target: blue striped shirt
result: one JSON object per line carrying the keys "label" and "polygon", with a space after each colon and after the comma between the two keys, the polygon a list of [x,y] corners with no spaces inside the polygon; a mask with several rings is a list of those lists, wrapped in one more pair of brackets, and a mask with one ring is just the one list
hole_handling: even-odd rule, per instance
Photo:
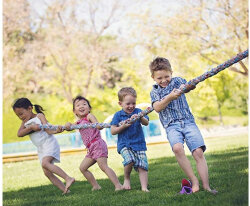
{"label": "blue striped shirt", "polygon": [[[194,118],[189,108],[186,98],[184,94],[181,95],[181,96],[176,99],[171,101],[167,106],[165,109],[161,110],[159,114],[160,120],[164,128],[167,128],[170,123],[175,121],[178,120],[190,119],[194,119]],[[152,106],[154,102],[161,101],[166,95],[170,94],[173,89],[175,88],[179,88],[181,84],[185,84],[187,81],[184,79],[180,77],[176,77],[172,78],[168,86],[164,88],[161,87],[157,84],[153,85],[153,89],[152,89],[150,94],[151,98],[151,100]]]}

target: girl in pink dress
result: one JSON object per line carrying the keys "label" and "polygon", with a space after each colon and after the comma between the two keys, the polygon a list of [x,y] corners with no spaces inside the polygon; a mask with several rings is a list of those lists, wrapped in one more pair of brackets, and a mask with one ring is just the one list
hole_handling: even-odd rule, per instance
{"label": "girl in pink dress", "polygon": [[[112,169],[108,167],[107,161],[108,155],[108,151],[106,142],[101,138],[100,131],[100,127],[95,128],[85,128],[79,130],[84,144],[88,150],[87,154],[83,160],[80,166],[80,170],[85,177],[92,186],[92,190],[97,190],[101,189],[100,185],[97,182],[93,175],[88,169],[97,162],[100,168],[108,177],[114,185],[116,190],[121,190],[123,189],[115,173]],[[79,119],[75,124],[83,124],[96,123],[98,122],[95,116],[90,113],[91,107],[89,101],[85,98],[81,96],[77,96],[73,101],[73,111]],[[71,130],[72,123],[66,123],[64,128],[68,131],[72,131]]]}

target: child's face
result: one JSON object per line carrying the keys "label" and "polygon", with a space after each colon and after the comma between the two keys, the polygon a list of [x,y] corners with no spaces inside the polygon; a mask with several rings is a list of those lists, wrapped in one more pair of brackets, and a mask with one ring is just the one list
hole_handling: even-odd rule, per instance
{"label": "child's face", "polygon": [[17,116],[18,116],[18,118],[24,122],[26,122],[32,118],[33,116],[32,107],[31,106],[27,108],[29,109],[21,108],[15,108],[14,111]]}
{"label": "child's face", "polygon": [[83,118],[84,117],[90,113],[90,108],[88,104],[85,100],[77,100],[75,103],[74,107],[74,111],[75,115],[79,117],[79,118]]}
{"label": "child's face", "polygon": [[127,114],[131,114],[134,110],[136,105],[136,97],[135,97],[131,95],[126,95],[123,100],[124,101],[119,101],[119,104],[122,108]]}
{"label": "child's face", "polygon": [[170,82],[172,78],[172,73],[171,71],[161,70],[157,70],[159,71],[155,71],[153,75],[152,76],[152,77],[157,84],[164,88],[167,87]]}

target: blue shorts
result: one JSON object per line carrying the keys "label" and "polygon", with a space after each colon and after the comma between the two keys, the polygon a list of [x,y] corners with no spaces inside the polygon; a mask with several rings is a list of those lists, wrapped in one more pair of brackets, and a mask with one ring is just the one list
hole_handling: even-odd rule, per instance
{"label": "blue shorts", "polygon": [[148,163],[146,153],[145,151],[135,151],[126,147],[124,147],[120,152],[120,153],[124,160],[123,163],[124,167],[132,162],[134,163],[133,166],[136,171],[138,171],[138,168],[141,168],[147,171],[148,171]]}
{"label": "blue shorts", "polygon": [[184,140],[185,141],[191,153],[195,150],[195,149],[200,148],[204,151],[206,150],[206,147],[202,136],[200,131],[195,122],[192,118],[187,120],[180,120],[170,123],[166,129],[167,137],[170,144],[173,150],[173,146],[178,143],[184,144]]}

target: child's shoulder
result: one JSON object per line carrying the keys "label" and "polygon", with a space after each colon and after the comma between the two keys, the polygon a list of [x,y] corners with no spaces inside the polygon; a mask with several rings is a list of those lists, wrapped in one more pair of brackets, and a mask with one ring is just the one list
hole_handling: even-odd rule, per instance
{"label": "child's shoulder", "polygon": [[160,88],[160,86],[158,84],[154,84],[152,87],[150,94],[151,92],[151,94],[157,92]]}
{"label": "child's shoulder", "polygon": [[38,117],[40,119],[45,117],[46,116],[42,113],[39,113],[35,116]]}
{"label": "child's shoulder", "polygon": [[124,111],[122,109],[116,112],[115,113],[114,115],[119,115]]}
{"label": "child's shoulder", "polygon": [[30,119],[26,122],[23,124],[26,126],[34,124],[41,124],[41,121],[39,117],[38,118],[38,113],[36,116]]}
{"label": "child's shoulder", "polygon": [[90,114],[87,114],[85,118],[89,120],[90,118],[95,117],[92,113],[88,113]]}
{"label": "child's shoulder", "polygon": [[134,111],[136,113],[138,113],[142,111],[140,108],[135,108]]}
{"label": "child's shoulder", "polygon": [[112,119],[115,120],[113,119],[118,119],[122,116],[121,115],[122,110],[118,110],[120,111],[115,112],[113,115]]}
{"label": "child's shoulder", "polygon": [[174,77],[171,79],[175,82],[179,82],[183,83],[187,81],[183,78],[181,77]]}

